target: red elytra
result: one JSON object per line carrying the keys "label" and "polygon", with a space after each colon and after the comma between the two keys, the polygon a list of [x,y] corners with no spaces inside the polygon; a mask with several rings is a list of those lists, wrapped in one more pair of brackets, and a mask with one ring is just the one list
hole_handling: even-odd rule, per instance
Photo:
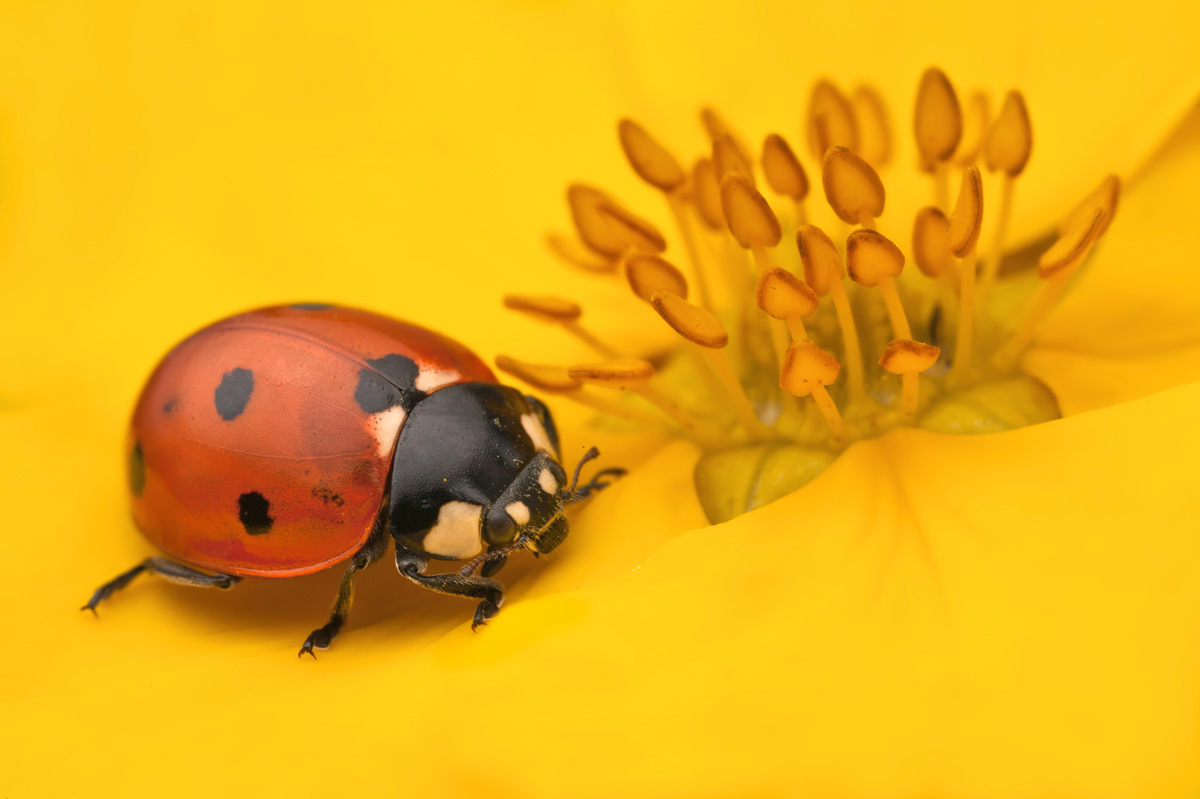
{"label": "red elytra", "polygon": [[[408,323],[354,309],[304,305],[267,308],[228,318],[200,331],[179,344],[152,374],[136,407],[129,435],[133,516],[142,533],[166,553],[191,565],[238,576],[288,577],[318,571],[348,558],[364,546],[388,489],[388,474],[402,415],[367,412],[354,396],[364,370],[377,371],[372,362],[397,353],[417,364],[416,386],[427,393],[462,382],[496,382],[493,372],[468,349],[447,337]],[[260,498],[270,496],[269,511],[256,507],[248,487]],[[255,526],[270,535],[247,535]]]}

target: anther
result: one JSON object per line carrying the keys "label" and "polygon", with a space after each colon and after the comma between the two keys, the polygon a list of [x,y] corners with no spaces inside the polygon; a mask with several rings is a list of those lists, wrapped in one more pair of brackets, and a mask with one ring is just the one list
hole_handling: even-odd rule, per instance
{"label": "anther", "polygon": [[865,85],[856,88],[851,99],[855,117],[857,121],[858,143],[856,148],[852,148],[868,163],[877,170],[888,164],[892,153],[891,129],[885,104],[881,96],[874,88]]}
{"label": "anther", "polygon": [[999,210],[991,250],[984,265],[980,291],[981,299],[988,294],[999,272],[1011,213],[1015,178],[1024,170],[1030,156],[1032,145],[1032,134],[1030,121],[1023,95],[1017,91],[1009,91],[998,118],[988,131],[984,148],[986,164],[989,170],[1002,172]]}
{"label": "anther", "polygon": [[744,163],[750,163],[751,156],[750,152],[742,138],[712,106],[702,107],[700,114],[702,123],[711,141],[714,141],[723,136],[729,136],[740,153],[741,159]]}
{"label": "anther", "polygon": [[822,181],[826,197],[830,205],[839,218],[851,225],[871,223],[883,213],[885,202],[885,190],[879,176],[868,163],[845,147],[832,147],[826,152],[822,162]]}
{"label": "anther", "polygon": [[972,363],[975,295],[976,247],[982,220],[983,208],[982,181],[978,167],[971,165],[964,170],[960,191],[950,222],[949,231],[949,244],[952,251],[961,259],[959,265],[959,314],[954,369],[961,376],[969,375]]}
{"label": "anther", "polygon": [[723,211],[730,231],[741,246],[746,249],[775,247],[781,239],[781,230],[778,220],[765,199],[745,177],[737,174],[726,174],[721,182],[721,198]]}
{"label": "anther", "polygon": [[567,196],[573,220],[580,238],[587,247],[602,256],[613,258],[619,257],[632,247],[661,252],[665,247],[665,241],[655,227],[624,209],[607,195],[595,188],[581,184],[572,184],[568,189]]}
{"label": "anther", "polygon": [[831,295],[842,334],[848,374],[850,404],[858,404],[865,396],[865,381],[864,366],[855,321],[843,281],[842,261],[837,249],[831,239],[819,228],[813,225],[806,225],[796,232],[797,243],[807,284],[817,296]]}
{"label": "anther", "polygon": [[670,263],[659,256],[635,253],[627,256],[624,262],[625,277],[636,296],[649,303],[654,292],[659,291],[667,291],[686,299],[688,295],[688,287],[686,279],[682,273]]}
{"label": "anther", "polygon": [[756,289],[756,305],[776,320],[786,321],[793,340],[803,340],[807,338],[802,319],[816,311],[819,297],[807,285],[789,271],[779,268],[773,268],[762,273],[759,278]]}
{"label": "anther", "polygon": [[790,197],[793,201],[797,226],[805,224],[807,219],[804,201],[809,192],[809,183],[805,171],[785,139],[777,134],[771,134],[764,140],[761,162],[766,181],[776,193]]}
{"label": "anther", "polygon": [[549,232],[544,239],[548,248],[562,260],[570,265],[578,267],[592,273],[611,273],[616,270],[617,260],[599,256],[569,236],[556,232]]}
{"label": "anther", "polygon": [[558,297],[523,295],[504,295],[503,300],[504,307],[524,314],[542,322],[559,326],[589,346],[607,357],[618,357],[618,353],[580,325],[579,320],[583,312],[578,304]]}
{"label": "anther", "polygon": [[834,357],[821,349],[813,341],[803,340],[792,344],[789,348],[781,371],[780,385],[783,390],[800,397],[811,395],[828,423],[835,441],[841,441],[845,436],[845,428],[840,414],[825,387],[835,381],[840,371],[840,365]]}
{"label": "anther", "polygon": [[967,100],[962,117],[962,134],[951,160],[956,164],[963,167],[976,163],[983,148],[988,133],[990,118],[990,106],[988,95],[981,91],[977,91]]}
{"label": "anther", "polygon": [[720,182],[715,167],[709,158],[700,158],[694,166],[692,174],[694,199],[701,218],[711,230],[725,230],[726,224],[720,196]]}
{"label": "anther", "polygon": [[673,156],[664,148],[640,125],[629,119],[622,119],[618,124],[618,134],[622,148],[634,171],[646,182],[664,192],[671,193],[686,182],[686,174]]}
{"label": "anther", "polygon": [[860,284],[869,287],[878,286],[882,291],[892,327],[896,338],[911,339],[912,335],[894,280],[902,271],[904,264],[904,255],[896,245],[877,231],[862,229],[853,232],[847,240],[847,270],[851,279]]}
{"label": "anther", "polygon": [[1105,177],[1100,184],[1080,205],[1076,207],[1059,228],[1060,236],[1067,235],[1069,231],[1087,226],[1096,209],[1102,212],[1100,229],[1096,233],[1097,238],[1105,232],[1114,217],[1117,209],[1121,187],[1120,178],[1113,174]]}
{"label": "anther", "polygon": [[914,222],[912,252],[914,261],[922,273],[931,278],[939,278],[952,268],[954,260],[950,245],[949,221],[941,210],[931,205],[919,210]]}
{"label": "anther", "polygon": [[962,115],[957,96],[947,76],[939,68],[931,67],[921,76],[914,114],[914,131],[920,159],[934,168],[936,205],[944,210],[948,205],[949,181],[947,160],[951,157],[958,145],[962,134]]}
{"label": "anther", "polygon": [[746,395],[722,350],[728,343],[728,335],[724,327],[717,318],[707,311],[694,305],[671,293],[659,291],[652,296],[651,304],[668,325],[687,340],[698,348],[732,400],[736,411],[748,433],[760,437],[771,433],[758,419]]}
{"label": "anther", "polygon": [[570,376],[567,368],[562,366],[527,363],[505,355],[497,355],[495,362],[498,369],[528,384],[539,391],[564,397],[578,403],[605,413],[651,424],[661,424],[661,419],[600,397],[588,391],[581,383]]}
{"label": "anther", "polygon": [[807,116],[807,130],[809,150],[814,159],[821,160],[829,148],[836,146],[857,150],[859,144],[857,123],[852,105],[840,91],[829,80],[820,80],[813,87],[810,97]]}
{"label": "anther", "polygon": [[654,375],[654,367],[646,361],[634,359],[620,359],[609,362],[572,365],[567,369],[568,375],[579,382],[611,390],[628,390],[638,394],[656,406],[687,431],[707,442],[712,438],[701,421],[685,410],[672,397],[649,384]]}
{"label": "anther", "polygon": [[933,366],[940,354],[940,348],[912,340],[894,340],[887,345],[879,361],[879,365],[889,372],[902,376],[902,390],[900,408],[901,416],[911,422],[915,417],[918,405],[919,383],[919,374]]}
{"label": "anther", "polygon": [[666,248],[665,239],[653,224],[641,218],[614,202],[610,201],[597,206],[596,210],[601,219],[607,222],[611,230],[624,245],[624,250],[634,248],[652,252],[663,252]]}
{"label": "anther", "polygon": [[722,179],[727,175],[733,174],[743,177],[752,185],[756,185],[752,163],[744,157],[741,151],[730,136],[724,134],[714,139],[712,143],[712,161],[718,178]]}

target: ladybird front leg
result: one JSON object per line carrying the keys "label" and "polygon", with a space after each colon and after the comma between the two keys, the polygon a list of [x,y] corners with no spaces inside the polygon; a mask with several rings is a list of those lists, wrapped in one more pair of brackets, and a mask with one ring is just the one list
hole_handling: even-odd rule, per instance
{"label": "ladybird front leg", "polygon": [[211,575],[161,557],[151,557],[96,589],[88,603],[82,606],[81,610],[91,610],[95,615],[98,604],[107,599],[116,591],[126,586],[136,577],[145,571],[155,573],[175,583],[199,587],[213,587],[227,589],[238,583],[241,578],[234,575],[219,573]]}
{"label": "ladybird front leg", "polygon": [[427,564],[427,559],[419,553],[407,549],[397,542],[396,553],[397,569],[401,574],[415,583],[431,590],[448,594],[482,599],[475,612],[472,624],[472,630],[484,624],[498,613],[504,599],[504,589],[498,582],[484,577],[477,577],[453,573],[433,575],[422,574]]}

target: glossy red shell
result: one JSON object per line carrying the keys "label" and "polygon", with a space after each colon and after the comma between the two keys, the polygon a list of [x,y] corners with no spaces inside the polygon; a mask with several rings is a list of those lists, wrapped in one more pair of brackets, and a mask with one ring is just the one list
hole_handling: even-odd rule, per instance
{"label": "glossy red shell", "polygon": [[[129,438],[133,516],[142,532],[167,554],[189,564],[230,574],[284,577],[314,572],[348,558],[364,544],[382,502],[401,417],[367,413],[355,396],[363,369],[379,374],[368,362],[396,354],[411,359],[421,371],[416,386],[428,391],[461,382],[496,382],[493,373],[479,358],[457,342],[417,326],[364,311],[336,307],[292,306],[263,309],[231,317],[196,333],[175,347],[153,372],[135,408]],[[213,396],[234,369],[253,374],[253,389],[236,418],[224,419]],[[269,529],[249,533],[242,498],[256,493],[268,503]]]}

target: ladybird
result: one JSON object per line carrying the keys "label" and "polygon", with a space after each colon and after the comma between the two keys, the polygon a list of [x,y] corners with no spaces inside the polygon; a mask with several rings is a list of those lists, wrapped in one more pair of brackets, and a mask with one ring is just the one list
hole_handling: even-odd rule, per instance
{"label": "ladybird", "polygon": [[[625,470],[603,469],[587,485],[577,486],[582,465],[599,453],[589,449],[568,482],[553,418],[542,401],[499,383],[486,364],[462,344],[422,327],[366,311],[321,304],[300,304],[260,309],[224,319],[190,336],[167,354],[148,379],[134,410],[125,448],[133,519],[142,533],[168,557],[151,557],[98,588],[83,609],[92,610],[144,571],[190,586],[230,588],[247,576],[281,578],[307,574],[349,561],[328,623],[309,634],[298,654],[327,648],[342,628],[351,603],[354,575],[383,557],[391,538],[400,575],[433,591],[479,599],[472,629],[494,617],[505,599],[503,587],[493,579],[513,552],[527,548],[537,556],[554,550],[569,534],[564,505],[588,498]],[[429,560],[468,561],[457,573],[425,574]]]}

